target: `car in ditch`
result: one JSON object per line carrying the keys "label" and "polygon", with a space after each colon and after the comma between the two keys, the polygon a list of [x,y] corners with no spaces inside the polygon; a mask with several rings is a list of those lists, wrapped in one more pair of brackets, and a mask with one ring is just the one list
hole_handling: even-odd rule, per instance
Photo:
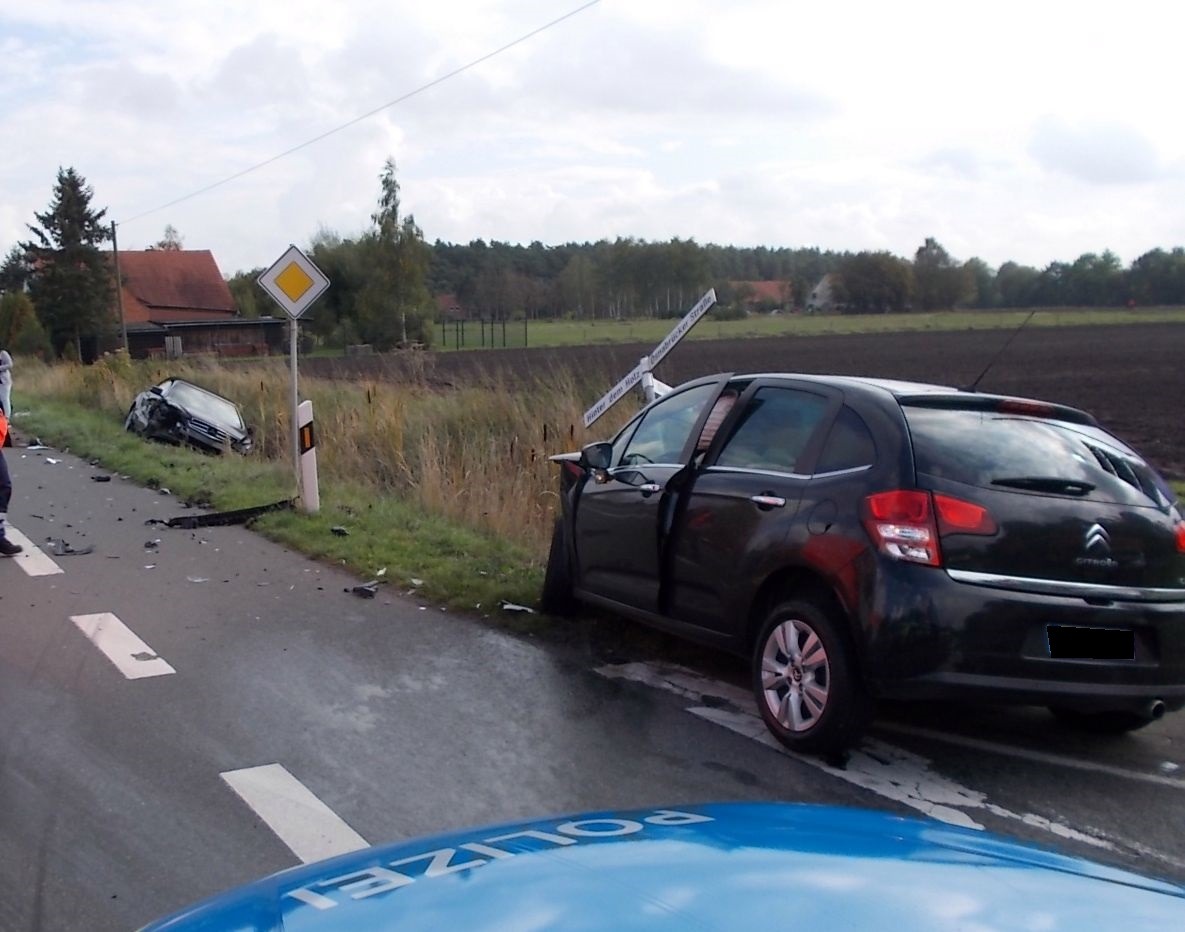
{"label": "car in ditch", "polygon": [[1044,705],[1066,722],[1090,731],[1118,733],[1136,729],[1185,704],[1185,521],[1173,490],[1138,453],[1082,410],[1047,402],[910,382],[822,375],[730,374],[692,380],[646,406],[612,440],[559,456],[561,514],[555,525],[542,596],[545,611],[564,615],[583,602],[749,658],[756,706],[770,731],[790,749],[830,754],[858,740],[878,698],[953,699]]}
{"label": "car in ditch", "polygon": [[1185,926],[1185,887],[970,829],[854,808],[781,803],[719,803],[639,810],[604,811],[491,826],[369,848],[287,870],[194,905],[146,926],[143,932],[225,932],[247,930],[583,929],[681,929],[726,930],[765,927],[773,916],[807,917],[833,929],[1079,929],[1121,925],[1126,929],[1171,929]]}
{"label": "car in ditch", "polygon": [[209,452],[221,453],[227,451],[245,454],[253,449],[253,432],[244,422],[237,405],[226,398],[183,379],[170,378],[135,396],[125,419],[125,429],[150,439],[181,445],[190,445]]}

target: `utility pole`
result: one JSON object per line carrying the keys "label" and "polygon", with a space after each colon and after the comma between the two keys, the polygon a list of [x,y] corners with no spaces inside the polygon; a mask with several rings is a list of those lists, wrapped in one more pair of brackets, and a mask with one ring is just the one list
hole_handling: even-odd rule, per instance
{"label": "utility pole", "polygon": [[119,257],[117,241],[116,223],[112,220],[111,227],[115,275],[115,286],[122,338],[122,344],[124,351],[130,355],[122,295],[122,283],[120,274]]}

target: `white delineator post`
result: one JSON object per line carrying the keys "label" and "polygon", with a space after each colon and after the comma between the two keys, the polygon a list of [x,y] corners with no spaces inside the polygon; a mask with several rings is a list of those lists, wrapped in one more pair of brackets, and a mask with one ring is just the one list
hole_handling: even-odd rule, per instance
{"label": "white delineator post", "polygon": [[309,514],[319,513],[319,490],[313,419],[313,408],[311,400],[300,402],[297,419],[298,427],[299,482],[302,509]]}

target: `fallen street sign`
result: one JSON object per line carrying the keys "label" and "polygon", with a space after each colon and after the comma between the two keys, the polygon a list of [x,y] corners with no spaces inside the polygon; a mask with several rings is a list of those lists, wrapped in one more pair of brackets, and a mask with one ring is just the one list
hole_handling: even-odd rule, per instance
{"label": "fallen street sign", "polygon": [[716,301],[716,295],[714,289],[710,289],[680,321],[652,352],[649,357],[652,367],[656,366],[712,306]]}
{"label": "fallen street sign", "polygon": [[297,246],[291,245],[287,251],[257,279],[258,283],[280,306],[291,319],[298,319],[307,309],[329,286],[329,280]]}
{"label": "fallen street sign", "polygon": [[588,427],[604,414],[606,410],[618,401],[662,360],[716,302],[716,294],[714,289],[709,289],[647,357],[643,358],[641,362],[584,414],[584,427]]}
{"label": "fallen street sign", "polygon": [[632,388],[640,382],[647,368],[639,364],[584,414],[584,424],[586,428],[604,414],[606,410],[618,401]]}

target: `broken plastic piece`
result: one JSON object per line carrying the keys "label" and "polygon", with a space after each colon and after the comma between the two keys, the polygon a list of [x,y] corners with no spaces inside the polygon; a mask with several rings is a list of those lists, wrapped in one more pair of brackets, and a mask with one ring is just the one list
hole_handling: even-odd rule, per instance
{"label": "broken plastic piece", "polygon": [[55,465],[60,464],[60,460],[52,458],[46,457],[44,461],[50,464]]}
{"label": "broken plastic piece", "polygon": [[409,579],[411,585],[418,588],[423,586],[424,583],[422,579],[413,577]]}
{"label": "broken plastic piece", "polygon": [[152,539],[154,540],[149,540],[144,543],[144,547],[145,551],[155,552],[159,550],[160,543],[161,543],[160,539]]}
{"label": "broken plastic piece", "polygon": [[217,512],[205,515],[197,515],[183,516],[170,519],[164,523],[171,528],[194,529],[200,527],[219,526],[243,524],[267,512],[294,508],[294,500],[290,499],[269,504],[222,512]]}
{"label": "broken plastic piece", "polygon": [[334,535],[342,537],[350,535],[348,529],[343,526],[333,526],[330,530]]}
{"label": "broken plastic piece", "polygon": [[353,586],[344,590],[363,598],[373,599],[377,593],[378,580],[373,580],[366,583]]}
{"label": "broken plastic piece", "polygon": [[63,539],[53,538],[48,538],[50,553],[55,556],[76,555],[84,555],[92,553],[94,549],[94,545],[89,545],[79,548],[75,548]]}
{"label": "broken plastic piece", "polygon": [[93,475],[91,477],[92,481],[99,482],[111,482],[111,476],[107,475]]}
{"label": "broken plastic piece", "polygon": [[529,607],[521,605],[504,600],[500,601],[500,607],[505,611],[520,612],[534,614],[535,610]]}

